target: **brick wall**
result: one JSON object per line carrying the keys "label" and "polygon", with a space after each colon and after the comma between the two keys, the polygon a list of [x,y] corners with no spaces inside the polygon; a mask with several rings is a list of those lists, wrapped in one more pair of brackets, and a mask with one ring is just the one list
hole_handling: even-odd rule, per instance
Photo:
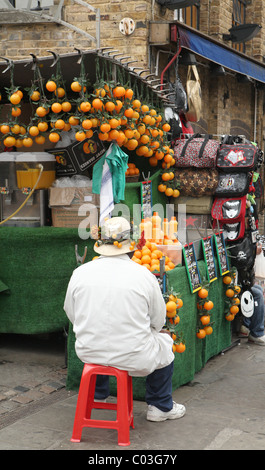
{"label": "brick wall", "polygon": [[[161,19],[164,21],[173,17],[173,12],[169,10],[164,13],[157,3],[150,0],[125,1],[121,0],[90,0],[89,4],[100,9],[101,21],[101,47],[111,47],[139,61],[144,67],[148,66],[148,49],[149,21]],[[16,60],[26,57],[33,52],[38,56],[47,56],[47,50],[51,49],[59,54],[64,54],[73,51],[75,47],[84,50],[95,48],[95,43],[75,31],[54,23],[46,22],[28,23],[18,20],[17,24],[10,24],[0,18],[0,56]],[[84,7],[67,0],[63,12],[63,20],[68,22],[95,37],[96,31],[95,14]],[[132,35],[127,36],[122,34],[119,29],[119,24],[122,19],[129,17],[135,22],[135,29]]]}

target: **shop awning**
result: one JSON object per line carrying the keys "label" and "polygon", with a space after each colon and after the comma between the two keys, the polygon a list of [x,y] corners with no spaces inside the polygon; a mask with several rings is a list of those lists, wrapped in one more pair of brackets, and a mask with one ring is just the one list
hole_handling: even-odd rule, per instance
{"label": "shop awning", "polygon": [[231,48],[223,46],[201,34],[197,34],[190,30],[175,24],[171,24],[171,41],[176,42],[179,40],[179,45],[206,59],[207,59],[214,63],[222,66],[236,73],[239,73],[247,76],[261,83],[265,83],[265,66],[260,65],[258,61],[252,60],[243,54],[236,51]]}

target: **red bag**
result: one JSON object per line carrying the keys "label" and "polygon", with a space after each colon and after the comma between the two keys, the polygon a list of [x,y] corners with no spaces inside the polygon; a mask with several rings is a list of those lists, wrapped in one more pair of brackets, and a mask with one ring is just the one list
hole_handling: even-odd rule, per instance
{"label": "red bag", "polygon": [[194,134],[189,138],[185,140],[180,140],[175,142],[174,152],[175,166],[178,167],[186,167],[207,168],[211,168],[216,167],[216,162],[217,152],[219,148],[219,142],[213,139],[208,135],[202,137],[197,134]]}
{"label": "red bag", "polygon": [[218,227],[223,230],[224,236],[227,241],[234,241],[244,237],[245,231],[246,200],[246,195],[238,198],[215,198],[214,202],[213,202],[211,214],[213,218],[213,228]]}
{"label": "red bag", "polygon": [[238,198],[215,198],[213,203],[212,210],[212,218],[221,222],[226,222],[226,223],[238,221],[245,217],[246,209],[246,195]]}

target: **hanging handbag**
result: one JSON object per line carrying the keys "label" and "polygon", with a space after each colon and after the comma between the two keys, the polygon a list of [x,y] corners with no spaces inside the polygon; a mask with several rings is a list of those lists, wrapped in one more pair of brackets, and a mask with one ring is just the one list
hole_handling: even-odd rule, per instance
{"label": "hanging handbag", "polygon": [[246,196],[235,198],[215,198],[213,204],[211,214],[214,219],[220,222],[227,223],[236,222],[245,218],[246,212]]}
{"label": "hanging handbag", "polygon": [[256,244],[251,241],[250,237],[247,234],[243,239],[235,244],[229,248],[229,253],[228,255],[231,259],[231,264],[236,267],[239,271],[244,270],[251,270],[254,266],[256,255]]}
{"label": "hanging handbag", "polygon": [[245,195],[248,193],[252,178],[252,173],[248,172],[249,173],[226,173],[220,171],[218,178],[218,184],[215,192],[215,196],[222,197],[232,197]]}
{"label": "hanging handbag", "polygon": [[233,241],[238,240],[243,238],[245,233],[245,226],[246,204],[246,196],[236,198],[215,198],[213,204],[211,213],[213,220],[213,228],[222,228],[226,241]]}
{"label": "hanging handbag", "polygon": [[[233,242],[243,238],[245,234],[245,222],[244,220],[240,220],[232,223],[229,223],[219,222],[219,227],[223,232],[224,238],[226,242]],[[217,228],[217,220],[213,221],[213,229]]]}
{"label": "hanging handbag", "polygon": [[[194,122],[198,122],[200,120],[202,103],[201,92],[201,88],[199,75],[197,69],[195,65],[188,67],[187,79],[186,86],[188,106],[188,110],[185,114],[188,121]],[[191,78],[193,72],[195,80]]]}
{"label": "hanging handbag", "polygon": [[247,172],[254,171],[258,164],[259,156],[258,148],[254,145],[250,143],[241,143],[233,145],[225,144],[221,144],[217,154],[216,165],[219,170],[230,172]]}
{"label": "hanging handbag", "polygon": [[203,137],[199,134],[195,134],[187,139],[183,140],[179,140],[175,142],[174,152],[175,166],[184,168],[185,167],[208,168],[212,168],[216,166],[216,159],[219,146],[219,142],[214,139],[212,139],[210,135],[206,135]]}
{"label": "hanging handbag", "polygon": [[176,168],[174,171],[175,175],[175,180],[178,185],[178,188],[182,196],[191,196],[195,198],[199,198],[203,196],[209,196],[213,195],[217,186],[218,182],[218,174],[217,170],[213,169],[186,168],[180,169]]}
{"label": "hanging handbag", "polygon": [[186,112],[188,108],[188,105],[186,92],[180,79],[177,75],[176,78],[175,82],[173,86],[173,89],[175,93],[175,106],[177,110],[178,111],[182,111]]}

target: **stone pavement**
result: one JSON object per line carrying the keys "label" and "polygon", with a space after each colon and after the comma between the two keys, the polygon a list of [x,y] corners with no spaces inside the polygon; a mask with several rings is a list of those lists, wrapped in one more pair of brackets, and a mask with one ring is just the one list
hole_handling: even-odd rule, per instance
{"label": "stone pavement", "polygon": [[[249,344],[246,339],[241,339],[240,344],[211,359],[189,384],[183,386],[173,392],[173,400],[186,405],[187,413],[182,419],[160,423],[151,423],[146,420],[146,403],[134,400],[134,418],[135,428],[130,431],[131,446],[127,447],[117,446],[117,431],[107,429],[84,429],[80,443],[70,443],[77,396],[76,392],[66,390],[65,385],[67,370],[65,364],[64,339],[56,337],[50,338],[7,335],[0,335],[0,450],[87,450],[91,456],[93,452],[114,451],[119,455],[126,456],[125,449],[135,453],[157,451],[161,454],[169,451],[174,452],[188,450],[265,450],[265,347]],[[114,413],[110,411],[95,410],[97,414]]]}

